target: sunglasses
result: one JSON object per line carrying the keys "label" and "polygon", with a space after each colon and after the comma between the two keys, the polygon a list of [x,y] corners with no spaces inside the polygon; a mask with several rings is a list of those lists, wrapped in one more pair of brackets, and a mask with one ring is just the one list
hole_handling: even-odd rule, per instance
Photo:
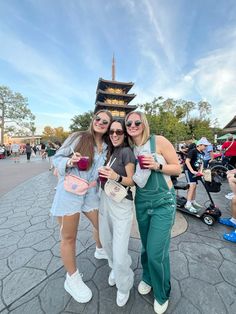
{"label": "sunglasses", "polygon": [[126,122],[126,126],[128,127],[131,127],[133,123],[134,123],[136,127],[140,126],[142,123],[142,121],[140,120],[133,121],[129,120]]}
{"label": "sunglasses", "polygon": [[97,116],[93,119],[98,122],[101,121],[103,125],[108,125],[109,123],[109,121],[105,119],[101,119],[101,117]]}
{"label": "sunglasses", "polygon": [[109,135],[113,135],[114,133],[119,136],[123,135],[124,133],[124,131],[120,129],[116,130],[111,130],[113,129],[109,130]]}

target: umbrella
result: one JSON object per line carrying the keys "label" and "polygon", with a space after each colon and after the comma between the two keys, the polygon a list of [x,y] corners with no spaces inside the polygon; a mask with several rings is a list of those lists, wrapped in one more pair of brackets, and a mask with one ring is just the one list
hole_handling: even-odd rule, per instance
{"label": "umbrella", "polygon": [[236,134],[227,133],[227,134],[221,136],[216,139],[219,140],[226,140],[230,135],[234,137],[235,140],[236,138]]}

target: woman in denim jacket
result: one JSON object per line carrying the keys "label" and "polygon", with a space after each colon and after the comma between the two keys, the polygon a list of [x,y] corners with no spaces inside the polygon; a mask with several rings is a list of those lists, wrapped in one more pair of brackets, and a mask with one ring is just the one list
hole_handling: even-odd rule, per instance
{"label": "woman in denim jacket", "polygon": [[[77,302],[84,303],[88,302],[92,297],[92,292],[83,281],[76,265],[76,242],[78,225],[79,225],[80,214],[84,213],[91,222],[96,232],[96,245],[95,258],[106,258],[105,253],[101,247],[98,234],[98,207],[99,203],[98,190],[96,186],[90,187],[84,195],[77,195],[65,190],[64,185],[65,174],[71,174],[93,183],[97,181],[98,177],[98,168],[102,166],[106,159],[107,150],[106,137],[109,126],[112,120],[111,112],[104,110],[97,112],[91,123],[89,130],[84,132],[78,132],[74,133],[68,138],[57,152],[53,158],[53,162],[58,172],[59,179],[54,199],[51,210],[51,214],[57,217],[61,230],[61,256],[67,272],[64,288]],[[82,156],[89,156],[89,165],[87,170],[83,171],[78,168],[77,164]]]}

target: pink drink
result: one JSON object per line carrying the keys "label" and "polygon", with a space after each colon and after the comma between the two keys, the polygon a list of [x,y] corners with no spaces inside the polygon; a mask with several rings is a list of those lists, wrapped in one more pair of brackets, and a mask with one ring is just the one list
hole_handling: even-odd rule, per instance
{"label": "pink drink", "polygon": [[89,157],[85,156],[82,156],[78,162],[77,163],[79,170],[84,171],[86,171],[88,169],[89,161]]}
{"label": "pink drink", "polygon": [[143,162],[143,159],[148,156],[144,155],[138,155],[140,156],[136,156],[138,157],[138,161],[141,169],[147,169],[147,168]]}

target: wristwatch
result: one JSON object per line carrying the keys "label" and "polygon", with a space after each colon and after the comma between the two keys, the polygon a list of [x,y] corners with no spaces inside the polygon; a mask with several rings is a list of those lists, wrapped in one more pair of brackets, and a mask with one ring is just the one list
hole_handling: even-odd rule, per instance
{"label": "wristwatch", "polygon": [[161,171],[163,167],[164,166],[160,163],[158,163],[158,167],[156,171]]}

